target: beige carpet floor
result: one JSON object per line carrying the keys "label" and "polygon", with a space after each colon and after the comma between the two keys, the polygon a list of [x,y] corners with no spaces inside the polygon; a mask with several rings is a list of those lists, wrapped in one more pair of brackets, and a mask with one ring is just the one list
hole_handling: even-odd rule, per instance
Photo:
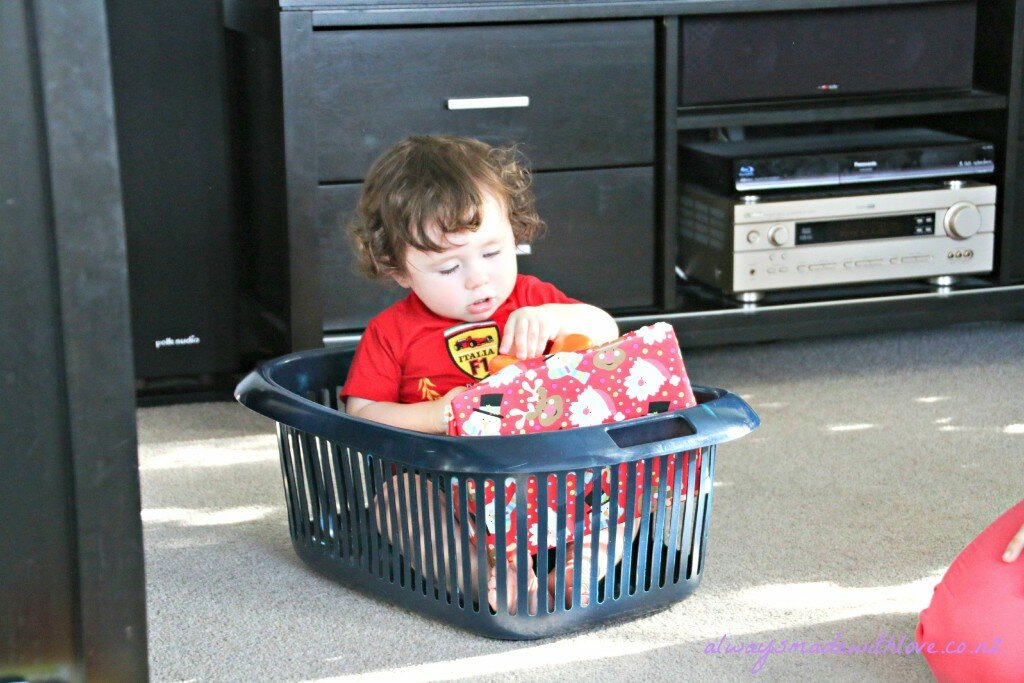
{"label": "beige carpet floor", "polygon": [[[912,642],[917,618],[946,566],[972,537],[1024,494],[1024,323],[990,323],[926,330],[683,351],[694,382],[725,387],[743,396],[761,415],[764,425],[752,435],[719,448],[707,561],[702,585],[691,597],[655,615],[567,636],[521,643],[490,640],[419,616],[340,585],[307,569],[290,548],[273,423],[233,403],[206,403],[139,409],[138,413],[152,681],[416,681],[439,680],[743,681],[751,679],[759,654],[707,654],[709,643],[756,645],[772,641],[861,644],[883,639]],[[756,678],[772,681],[929,681],[929,671],[919,654],[786,654],[769,655]]]}

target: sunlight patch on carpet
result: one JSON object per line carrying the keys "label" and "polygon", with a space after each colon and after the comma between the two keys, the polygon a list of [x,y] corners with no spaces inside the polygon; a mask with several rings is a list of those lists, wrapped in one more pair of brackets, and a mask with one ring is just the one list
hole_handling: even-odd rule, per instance
{"label": "sunlight patch on carpet", "polygon": [[876,428],[876,424],[866,423],[856,423],[854,424],[832,425],[828,427],[828,431],[837,432],[862,431]]}
{"label": "sunlight patch on carpet", "polygon": [[140,471],[221,467],[227,467],[242,464],[265,462],[275,462],[279,459],[277,437],[272,435],[256,435],[252,436],[212,439],[190,442],[180,442],[156,448],[152,447],[140,449]]}
{"label": "sunlight patch on carpet", "polygon": [[220,509],[162,508],[142,509],[142,521],[147,524],[174,524],[178,526],[187,527],[219,526],[244,523],[262,519],[276,512],[276,508],[267,506],[245,506],[236,508]]}
{"label": "sunlight patch on carpet", "polygon": [[744,590],[732,595],[731,599],[754,608],[784,611],[798,617],[805,623],[828,622],[855,618],[868,615],[918,612],[929,604],[934,586],[939,582],[945,570],[940,570],[915,581],[896,585],[872,587],[856,587],[842,586],[832,582],[814,582],[766,585]]}
{"label": "sunlight patch on carpet", "polygon": [[568,642],[563,641],[534,646],[529,646],[504,652],[341,676],[307,680],[302,683],[360,683],[401,681],[405,683],[454,680],[469,678],[480,678],[482,673],[498,671],[505,673],[555,665],[585,663],[589,669],[595,661],[609,658],[634,655],[665,647],[668,643],[651,641],[638,642],[595,636],[584,636]]}

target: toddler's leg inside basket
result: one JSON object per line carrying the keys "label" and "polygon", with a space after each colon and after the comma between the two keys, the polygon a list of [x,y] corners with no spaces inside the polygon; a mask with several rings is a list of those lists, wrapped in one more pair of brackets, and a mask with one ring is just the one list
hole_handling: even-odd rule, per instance
{"label": "toddler's leg inside basket", "polygon": [[[414,551],[405,559],[416,572],[430,572],[434,580],[454,575],[456,588],[462,594],[477,600],[476,589],[479,571],[477,557],[475,538],[470,536],[468,549],[463,549],[461,528],[457,518],[452,529],[452,538],[447,539],[446,524],[422,523],[415,539],[420,549],[430,548],[441,549],[443,568],[435,566],[430,556],[422,563]],[[412,516],[421,513],[414,509],[411,493],[414,486],[416,491],[427,490],[431,499],[437,498],[441,515],[452,514],[446,496],[438,490],[434,481],[429,478],[424,487],[419,474],[402,473],[392,475],[389,483],[381,487],[375,499],[375,518],[378,530],[386,538],[393,548],[401,548],[400,525],[393,517],[402,515],[397,510],[408,510],[409,514],[405,516],[404,533],[412,546],[414,538]],[[421,501],[422,519],[426,522],[433,513],[433,506]],[[468,553],[470,576],[466,578],[462,570],[464,553]],[[393,506],[391,501],[392,493],[401,498],[398,505]],[[443,536],[438,536],[435,530],[439,526]],[[450,553],[450,548],[454,549],[454,558]],[[404,497],[397,493],[404,491]],[[426,540],[429,534],[429,546]]]}
{"label": "toddler's leg inside basket", "polygon": [[[597,587],[591,585],[592,562],[590,554],[592,546],[592,534],[586,534],[579,542],[583,543],[580,566],[575,566],[575,542],[566,543],[565,594],[565,608],[571,607],[573,589],[576,577],[580,577],[580,606],[589,606],[591,593],[596,591]],[[611,543],[609,528],[599,531],[597,553],[594,559],[597,563],[597,580],[601,581],[605,576]],[[626,540],[626,524],[623,520],[617,526],[614,553],[614,564],[617,565],[623,557]],[[548,577],[549,605],[553,608],[556,588],[557,570],[553,570]],[[639,530],[639,520],[635,520],[632,526],[632,538],[627,542],[632,543],[637,537]]]}
{"label": "toddler's leg inside basket", "polygon": [[[385,483],[376,498],[375,517],[378,529],[395,549],[402,546],[401,525],[392,517],[401,517],[400,510],[409,510],[404,519],[404,537],[412,547],[418,541],[418,548],[441,548],[444,568],[433,566],[429,556],[422,563],[414,551],[406,553],[406,560],[416,572],[431,572],[435,581],[442,575],[449,576],[454,572],[456,589],[462,594],[471,596],[473,600],[478,600],[477,589],[479,572],[476,536],[470,533],[468,548],[463,550],[462,528],[456,516],[453,524],[451,540],[440,537],[434,532],[437,525],[429,523],[421,524],[418,534],[414,531],[411,516],[421,514],[416,508],[409,492],[427,490],[431,499],[436,495],[442,515],[453,513],[445,496],[430,479],[424,487],[419,474],[402,473],[392,475],[390,482]],[[508,561],[506,576],[507,611],[511,614],[516,614],[518,586],[516,562]],[[495,561],[491,561],[487,569],[488,604],[493,611],[497,611],[497,573]],[[538,586],[537,574],[528,569],[528,598],[530,613],[536,613]],[[469,577],[464,577],[464,555],[468,553]],[[421,503],[425,509],[422,518],[426,523],[431,506]],[[398,505],[392,505],[392,492],[399,498]],[[450,553],[449,548],[454,549],[454,558]],[[470,519],[469,530],[474,528]]]}

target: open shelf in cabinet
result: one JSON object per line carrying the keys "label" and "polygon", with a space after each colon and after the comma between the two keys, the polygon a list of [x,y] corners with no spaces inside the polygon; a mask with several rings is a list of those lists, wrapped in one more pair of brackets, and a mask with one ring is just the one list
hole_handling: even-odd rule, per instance
{"label": "open shelf in cabinet", "polygon": [[831,99],[827,102],[819,100],[749,103],[678,108],[677,127],[682,130],[729,126],[816,123],[834,121],[846,121],[935,114],[948,114],[1006,110],[1007,96],[980,90],[973,90],[967,93],[938,93],[877,97],[866,97]]}
{"label": "open shelf in cabinet", "polygon": [[990,277],[963,277],[950,287],[934,286],[922,281],[876,283],[865,285],[773,292],[756,304],[745,304],[698,283],[679,283],[675,308],[664,313],[615,317],[623,330],[629,330],[661,320],[672,324],[683,346],[699,346],[914,328],[1009,318],[1024,319],[1024,285],[1000,286]]}

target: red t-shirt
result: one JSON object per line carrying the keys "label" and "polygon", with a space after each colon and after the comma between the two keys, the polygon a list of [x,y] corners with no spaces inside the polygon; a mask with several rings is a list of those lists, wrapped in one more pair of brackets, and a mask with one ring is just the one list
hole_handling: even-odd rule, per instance
{"label": "red t-shirt", "polygon": [[533,276],[519,274],[511,295],[496,311],[490,320],[479,322],[465,322],[439,316],[428,309],[416,295],[412,292],[370,320],[357,349],[341,395],[343,401],[352,396],[374,401],[412,403],[437,399],[456,386],[472,384],[488,375],[488,359],[497,354],[501,335],[509,315],[518,308],[553,303],[579,303],[553,286]]}

